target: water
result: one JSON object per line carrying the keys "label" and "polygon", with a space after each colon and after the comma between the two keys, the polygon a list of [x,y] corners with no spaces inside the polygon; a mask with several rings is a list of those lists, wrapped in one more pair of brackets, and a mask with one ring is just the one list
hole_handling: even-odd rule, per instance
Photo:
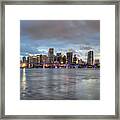
{"label": "water", "polygon": [[91,69],[50,69],[44,68],[46,69],[40,68],[34,68],[30,69],[21,69],[20,72],[20,77],[21,81],[19,82],[21,83],[20,90],[21,88],[20,95],[20,99],[23,100],[99,100],[100,98],[100,70],[96,69],[97,70]]}

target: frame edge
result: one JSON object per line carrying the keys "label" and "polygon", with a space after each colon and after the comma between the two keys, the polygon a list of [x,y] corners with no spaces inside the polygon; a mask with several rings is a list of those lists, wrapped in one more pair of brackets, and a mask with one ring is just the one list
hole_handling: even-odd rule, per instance
{"label": "frame edge", "polygon": [[[15,4],[20,5],[21,3],[23,4],[25,2],[25,5],[29,3],[30,1],[10,1],[2,1],[1,4],[1,50],[0,54],[1,58],[1,64],[0,62],[1,72],[0,79],[1,79],[0,83],[1,87],[0,96],[0,108],[1,106],[0,118],[5,119],[3,118],[12,119],[10,118],[14,119],[18,118],[23,119],[31,119],[35,118],[35,119],[39,117],[41,119],[57,119],[62,118],[68,119],[71,118],[66,116],[67,115],[61,115],[61,117],[58,115],[53,116],[45,115],[47,116],[41,115],[41,118],[40,117],[39,115],[33,116],[29,117],[31,116],[24,115],[22,116],[16,115],[17,116],[9,115],[5,115],[5,87],[4,89],[5,83],[5,50],[5,5],[10,5]],[[115,63],[115,86],[118,88],[115,88],[115,115],[106,115],[102,117],[98,116],[97,119],[103,118],[109,118],[106,116],[109,116],[111,118],[118,118],[119,120],[119,66],[118,68],[119,64],[119,31],[120,23],[119,19],[120,3],[119,1],[112,2],[110,1],[102,2],[104,1],[97,1],[99,2],[95,2],[95,4],[100,4],[98,3],[106,4],[108,3],[115,4],[115,60],[116,58]],[[72,118],[79,119],[77,118],[83,119],[87,118],[88,119],[96,119],[96,116],[92,117],[92,115],[91,115],[87,117],[80,115],[79,115],[75,117],[71,117]],[[56,5],[57,4],[70,4],[69,1],[64,2],[58,2],[52,1],[50,4],[54,4],[53,3]],[[49,4],[48,2],[49,1],[32,1],[36,4],[41,2],[41,4]],[[78,1],[76,2],[81,4],[85,2],[87,2],[84,4],[89,4],[88,1]],[[72,3],[77,1],[73,1],[70,3],[74,4]],[[94,0],[93,2],[90,4],[93,4]]]}

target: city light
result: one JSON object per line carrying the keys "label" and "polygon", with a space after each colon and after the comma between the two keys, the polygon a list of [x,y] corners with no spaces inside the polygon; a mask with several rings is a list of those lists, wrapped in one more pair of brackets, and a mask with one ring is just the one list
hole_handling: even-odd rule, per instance
{"label": "city light", "polygon": [[69,50],[66,54],[62,54],[61,52],[54,54],[54,48],[49,48],[48,51],[48,55],[36,54],[38,55],[30,55],[26,57],[23,57],[21,61],[20,62],[20,67],[23,68],[100,68],[100,63],[99,59],[94,59],[94,52],[92,50],[88,51],[87,56],[87,61],[85,61],[77,57],[75,53],[74,55],[73,52]]}
{"label": "city light", "polygon": [[24,63],[22,64],[22,68],[24,68],[28,65],[25,63]]}

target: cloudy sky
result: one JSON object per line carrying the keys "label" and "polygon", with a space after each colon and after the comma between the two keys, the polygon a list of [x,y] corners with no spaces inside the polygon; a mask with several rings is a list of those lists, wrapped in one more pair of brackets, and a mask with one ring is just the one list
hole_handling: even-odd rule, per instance
{"label": "cloudy sky", "polygon": [[73,51],[74,54],[77,54],[78,57],[84,59],[86,59],[87,53],[89,50],[93,50],[94,52],[94,56],[97,58],[99,58],[100,52],[100,21],[98,20],[21,20],[20,23],[20,56],[28,56],[28,54],[48,54],[48,49],[50,48],[54,48],[55,50],[55,55],[57,52],[61,52],[62,54],[66,54],[67,51]]}

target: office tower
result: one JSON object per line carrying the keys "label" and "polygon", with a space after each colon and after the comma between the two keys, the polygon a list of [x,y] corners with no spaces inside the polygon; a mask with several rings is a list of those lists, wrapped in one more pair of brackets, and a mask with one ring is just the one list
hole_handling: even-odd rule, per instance
{"label": "office tower", "polygon": [[73,52],[67,52],[67,62],[68,64],[72,64],[72,60]]}
{"label": "office tower", "polygon": [[27,58],[28,68],[34,67],[33,66],[33,59],[31,55],[30,54]]}
{"label": "office tower", "polygon": [[26,63],[26,57],[23,57],[22,59],[23,63]]}
{"label": "office tower", "polygon": [[37,55],[37,64],[40,64],[40,55]]}
{"label": "office tower", "polygon": [[29,63],[29,55],[27,58],[27,63]]}
{"label": "office tower", "polygon": [[95,59],[94,64],[95,66],[99,68],[100,66],[100,60],[99,59]]}
{"label": "office tower", "polygon": [[37,64],[42,64],[43,60],[42,59],[42,55],[37,55]]}
{"label": "office tower", "polygon": [[56,58],[57,56],[57,62],[61,64],[62,60],[62,56],[61,53],[57,53]]}
{"label": "office tower", "polygon": [[37,62],[37,58],[38,57],[34,56],[31,58],[33,59],[33,63],[36,64]]}
{"label": "office tower", "polygon": [[42,56],[41,54],[40,57],[40,64],[43,63]]}
{"label": "office tower", "polygon": [[73,63],[76,64],[77,60],[77,58],[75,54],[73,58]]}
{"label": "office tower", "polygon": [[54,56],[54,62],[57,62],[57,56]]}
{"label": "office tower", "polygon": [[33,67],[36,67],[37,63],[37,56],[32,56],[33,63]]}
{"label": "office tower", "polygon": [[49,48],[48,55],[49,63],[54,63],[54,48]]}
{"label": "office tower", "polygon": [[99,59],[95,59],[94,64],[100,64],[100,63]]}
{"label": "office tower", "polygon": [[87,64],[89,65],[93,65],[93,51],[89,51],[88,53]]}
{"label": "office tower", "polygon": [[65,63],[66,65],[66,56],[64,55],[62,59],[64,65]]}
{"label": "office tower", "polygon": [[27,63],[31,63],[32,61],[32,56],[28,56],[27,59]]}
{"label": "office tower", "polygon": [[48,63],[48,56],[46,55],[42,55],[42,59],[43,63]]}

